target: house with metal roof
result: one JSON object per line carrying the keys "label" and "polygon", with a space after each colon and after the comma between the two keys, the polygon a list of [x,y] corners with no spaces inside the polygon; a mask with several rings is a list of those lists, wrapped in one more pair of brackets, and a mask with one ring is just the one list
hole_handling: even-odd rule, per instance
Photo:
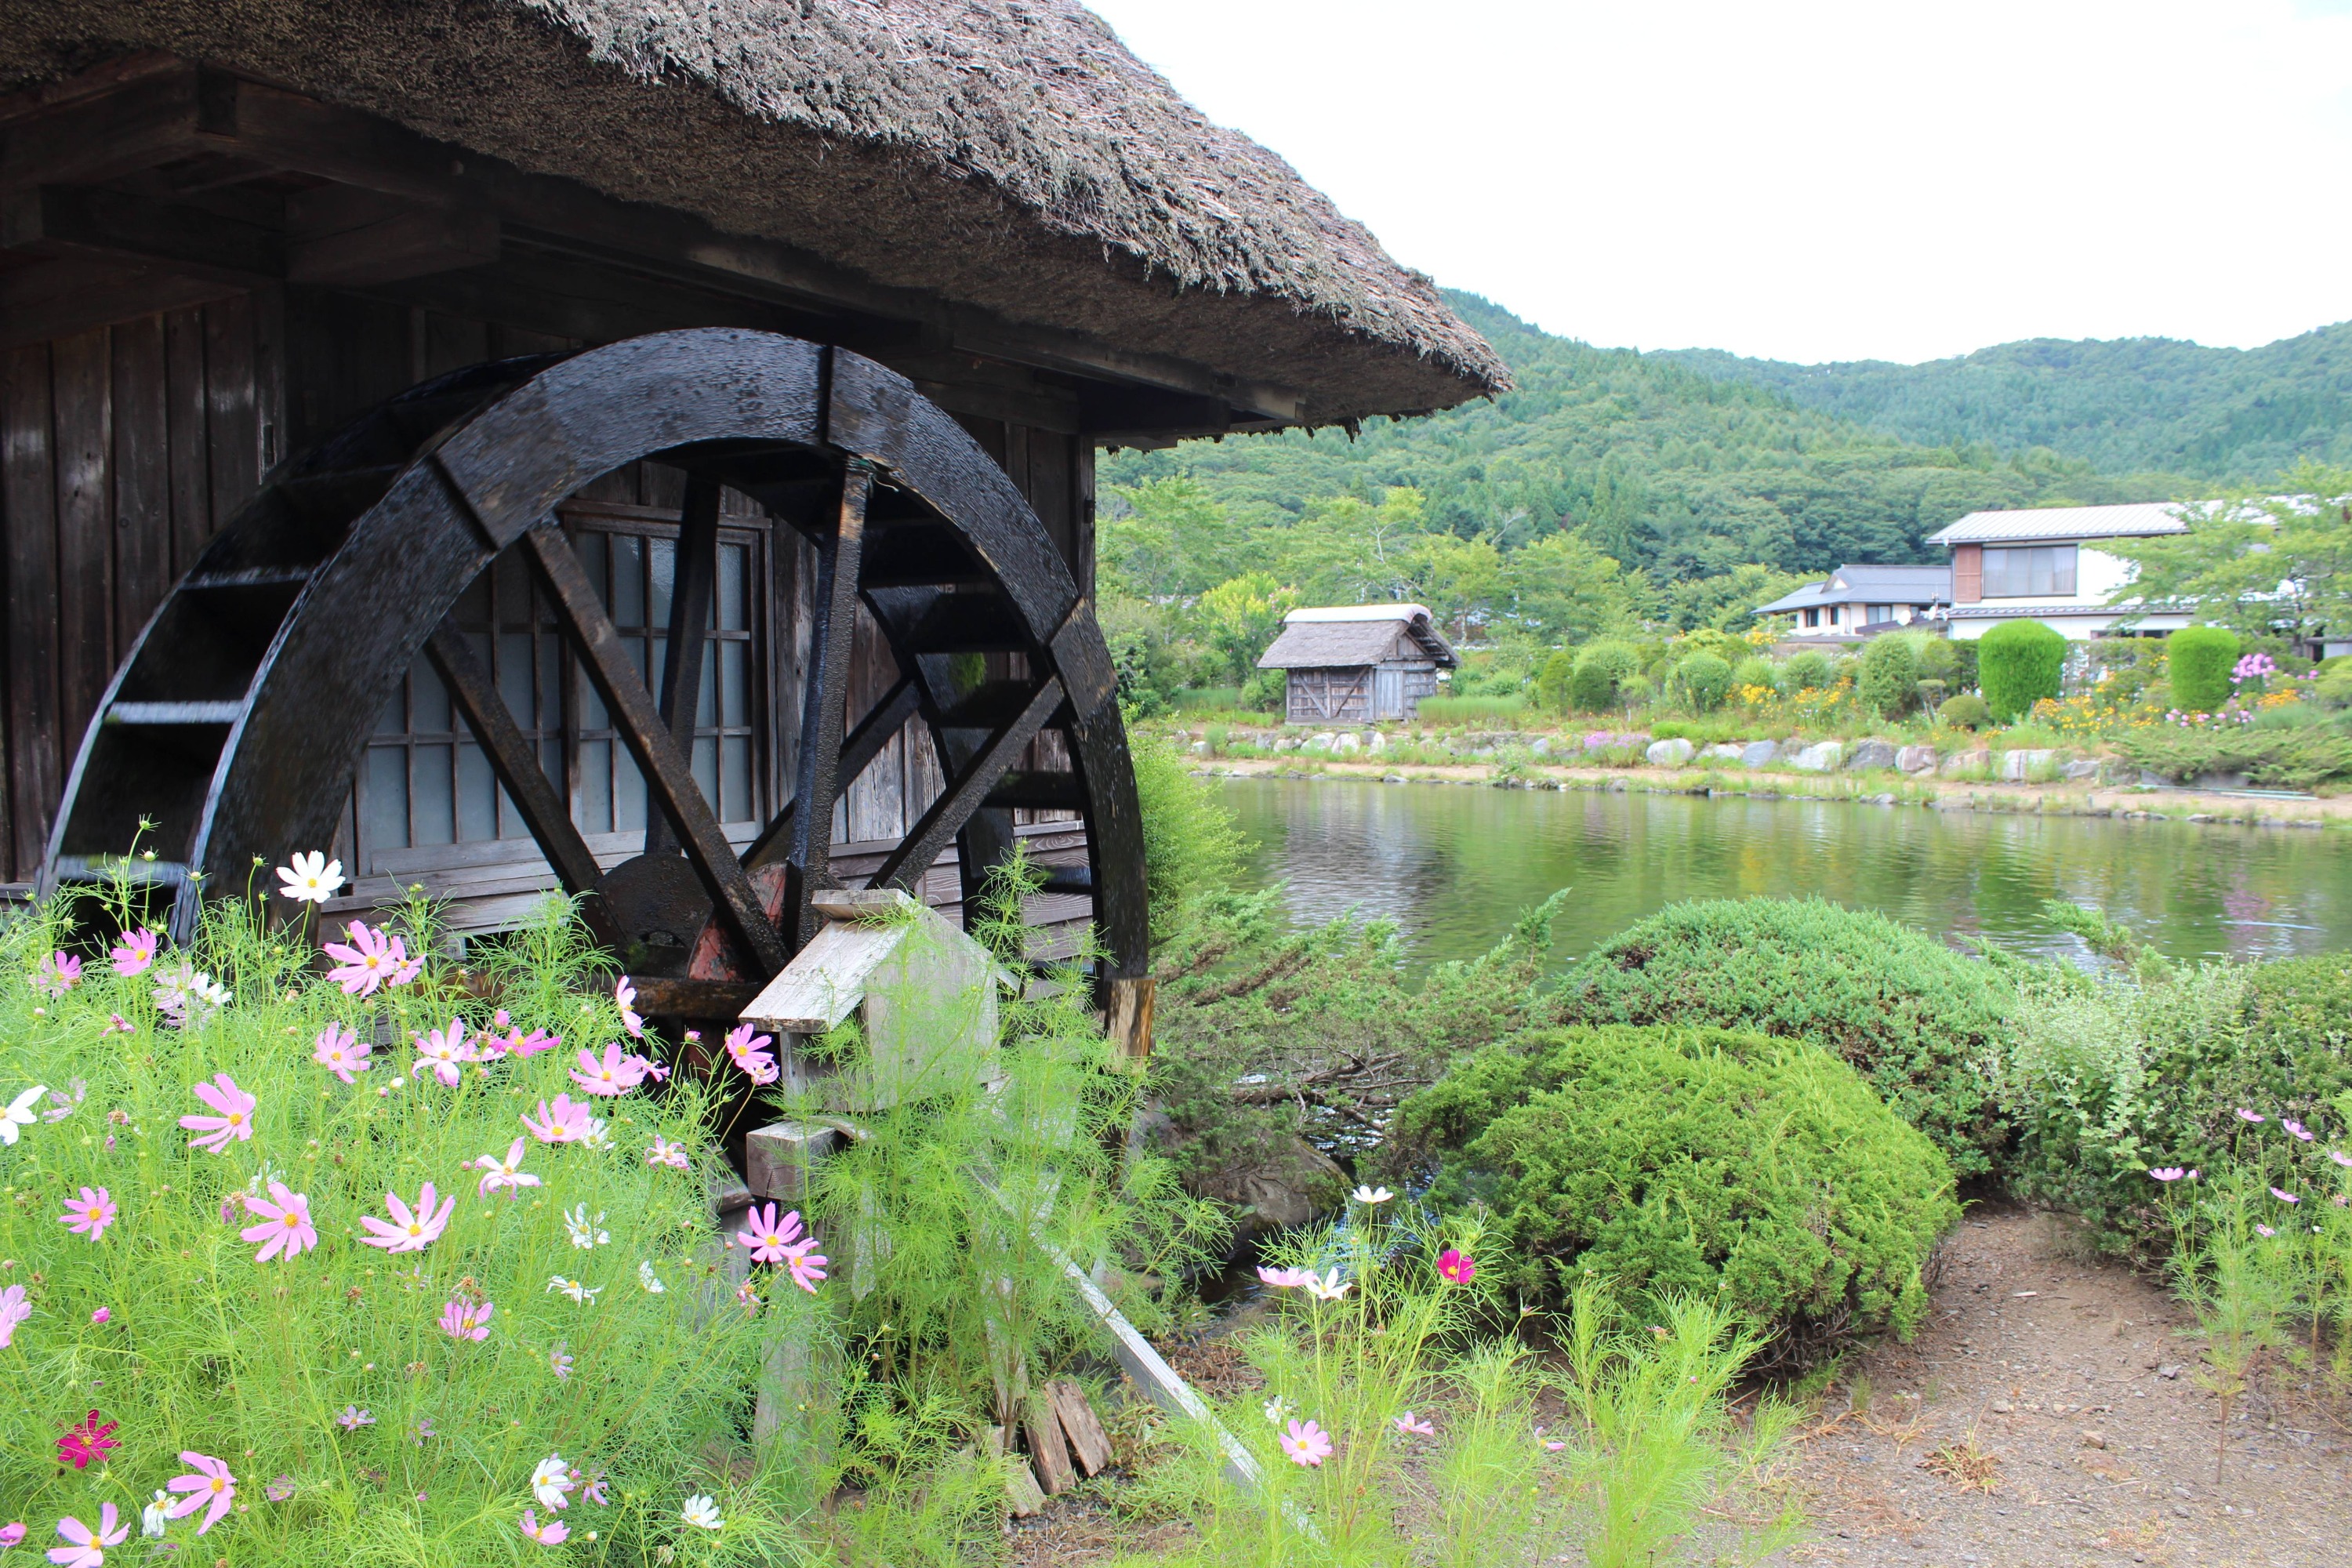
{"label": "house with metal roof", "polygon": [[1758,616],[1787,616],[1779,628],[1792,640],[1861,639],[1929,618],[1936,610],[1951,603],[1952,575],[1949,566],[1845,564],[1822,581],[1809,584],[1754,611]]}
{"label": "house with metal roof", "polygon": [[2197,504],[2130,504],[1972,512],[1931,536],[1927,542],[1952,550],[1949,635],[1963,640],[1978,638],[2000,622],[2027,618],[2042,621],[2074,641],[2110,636],[2158,636],[2190,624],[2190,616],[2182,610],[2158,610],[2137,615],[2131,627],[2117,630],[2116,620],[2134,614],[2132,606],[2110,602],[2132,579],[2132,563],[2099,546],[2105,542],[2186,533]]}
{"label": "house with metal roof", "polygon": [[1430,610],[1416,603],[1294,610],[1286,618],[1283,631],[1259,659],[1257,668],[1286,671],[1285,721],[1289,723],[1365,722],[1414,718],[1421,700],[1436,693],[1439,669],[1455,668],[1459,658],[1434,627]]}

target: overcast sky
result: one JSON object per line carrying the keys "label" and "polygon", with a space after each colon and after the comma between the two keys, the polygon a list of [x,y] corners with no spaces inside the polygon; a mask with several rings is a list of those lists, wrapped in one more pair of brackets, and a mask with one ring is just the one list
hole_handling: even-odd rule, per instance
{"label": "overcast sky", "polygon": [[1134,48],[1213,118],[1265,142],[1377,234],[1398,258],[1567,336],[1647,349],[1701,346],[1803,362],[1866,357],[1917,362],[2020,338],[2160,335],[2247,347],[2352,317],[2352,0],[1087,0]]}

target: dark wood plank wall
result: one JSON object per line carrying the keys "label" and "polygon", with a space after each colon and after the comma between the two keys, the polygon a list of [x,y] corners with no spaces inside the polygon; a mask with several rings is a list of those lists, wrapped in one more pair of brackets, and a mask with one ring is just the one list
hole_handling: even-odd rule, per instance
{"label": "dark wood plank wall", "polygon": [[[283,453],[303,451],[387,396],[432,375],[487,359],[580,347],[574,341],[333,290],[289,286],[136,320],[0,353],[0,566],[5,570],[5,791],[0,791],[0,858],[17,884],[36,874],[67,770],[108,680],[164,592]],[[961,415],[960,419],[1028,498],[1087,590],[1093,585],[1094,452],[1086,437]],[[928,736],[910,725],[838,804],[835,833],[846,842],[899,837],[943,787]],[[813,554],[798,536],[783,530],[771,552],[770,690],[795,701],[807,653]],[[649,505],[677,504],[675,471],[641,465],[592,487],[593,498]],[[853,720],[898,674],[876,630],[861,612]],[[792,775],[793,735],[779,733],[769,750],[769,800]],[[1036,742],[1028,766],[1067,766],[1058,735]],[[1068,814],[1022,812],[1024,822]]]}

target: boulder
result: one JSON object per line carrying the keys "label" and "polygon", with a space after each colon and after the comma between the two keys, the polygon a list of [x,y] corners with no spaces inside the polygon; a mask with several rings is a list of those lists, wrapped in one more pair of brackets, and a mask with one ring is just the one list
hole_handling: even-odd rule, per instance
{"label": "boulder", "polygon": [[1761,740],[1749,742],[1738,749],[1739,760],[1744,767],[1755,769],[1768,766],[1780,759],[1781,749],[1778,742],[1770,740]]}
{"label": "boulder", "polygon": [[1295,737],[1284,737],[1276,740],[1272,748],[1276,754],[1286,753],[1297,750],[1301,742]]}
{"label": "boulder", "polygon": [[2053,763],[2057,754],[2053,749],[2020,749],[2002,752],[1999,775],[2004,782],[2028,782],[2033,773],[2047,770]]}
{"label": "boulder", "polygon": [[1343,732],[1337,735],[1333,742],[1331,749],[1335,754],[1343,755],[1352,754],[1362,749],[1361,738],[1352,732]]}
{"label": "boulder", "polygon": [[1336,737],[1334,733],[1326,731],[1314,734],[1305,742],[1302,749],[1307,751],[1325,752],[1332,749]]}
{"label": "boulder", "polygon": [[2101,774],[2103,764],[2096,760],[2079,759],[2064,763],[2062,769],[2062,776],[2069,781],[2095,780]]}
{"label": "boulder", "polygon": [[1378,753],[1384,752],[1388,747],[1389,742],[1385,732],[1374,731],[1368,733],[1365,742],[1365,748],[1368,752]]}
{"label": "boulder", "polygon": [[1833,741],[1825,741],[1801,749],[1786,759],[1789,765],[1800,771],[1824,773],[1835,770],[1839,764],[1843,749],[1841,743]]}
{"label": "boulder", "polygon": [[1192,754],[1200,756],[1208,756],[1211,749],[1206,740],[1192,742],[1189,749]]}
{"label": "boulder", "polygon": [[1552,752],[1552,739],[1549,736],[1539,736],[1530,744],[1530,750],[1533,754],[1540,756],[1549,756]]}
{"label": "boulder", "polygon": [[1645,760],[1650,765],[1664,767],[1680,767],[1690,761],[1696,752],[1693,743],[1685,739],[1676,738],[1652,742],[1645,750]]}
{"label": "boulder", "polygon": [[1955,775],[1979,769],[1990,768],[1993,757],[1989,749],[1978,748],[1956,752],[1945,759],[1939,769],[1945,775]]}
{"label": "boulder", "polygon": [[1725,742],[1711,744],[1706,747],[1699,754],[1705,759],[1739,762],[1744,754],[1744,748],[1738,744]]}
{"label": "boulder", "polygon": [[1865,739],[1856,743],[1851,755],[1845,760],[1844,766],[1853,771],[1882,770],[1898,767],[1898,751],[1890,742],[1875,739]]}
{"label": "boulder", "polygon": [[1919,773],[1932,772],[1938,763],[1938,752],[1932,745],[1909,745],[1901,748],[1895,752],[1895,767],[1906,773]]}
{"label": "boulder", "polygon": [[1274,1138],[1264,1147],[1236,1155],[1229,1163],[1187,1181],[1196,1195],[1220,1201],[1237,1210],[1234,1244],[1237,1256],[1253,1243],[1277,1231],[1304,1226],[1340,1206],[1347,1190],[1346,1174],[1335,1162],[1300,1138]]}

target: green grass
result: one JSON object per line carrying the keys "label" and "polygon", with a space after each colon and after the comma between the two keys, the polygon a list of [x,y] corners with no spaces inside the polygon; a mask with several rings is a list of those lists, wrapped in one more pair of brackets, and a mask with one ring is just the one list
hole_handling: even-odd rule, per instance
{"label": "green grass", "polygon": [[1423,699],[1418,707],[1419,717],[1423,722],[1441,725],[1482,722],[1517,722],[1527,716],[1529,708],[1525,697],[1432,697]]}

